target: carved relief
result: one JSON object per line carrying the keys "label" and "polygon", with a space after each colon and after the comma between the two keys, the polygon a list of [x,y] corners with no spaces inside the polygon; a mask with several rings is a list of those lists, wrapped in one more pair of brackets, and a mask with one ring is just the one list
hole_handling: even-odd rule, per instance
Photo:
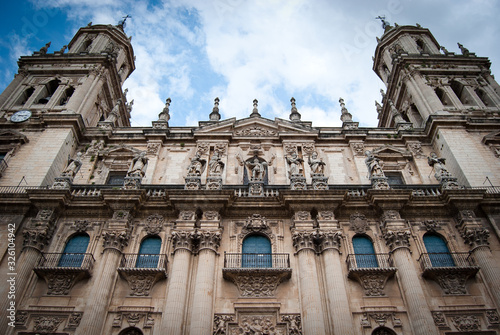
{"label": "carved relief", "polygon": [[350,216],[350,228],[357,233],[364,233],[368,230],[369,226],[367,220],[366,221],[366,216],[360,213],[355,213]]}
{"label": "carved relief", "polygon": [[229,322],[233,322],[234,320],[234,315],[230,314],[216,314],[214,315],[213,328],[213,335],[224,335],[228,334],[226,330],[227,330],[227,323]]}
{"label": "carved relief", "polygon": [[303,143],[302,145],[302,149],[304,153],[304,154],[308,155],[312,155],[316,150],[315,149],[314,143]]}
{"label": "carved relief", "polygon": [[150,291],[153,285],[156,281],[156,274],[139,274],[137,275],[128,275],[127,278],[131,291],[132,291],[131,296],[149,296]]}
{"label": "carved relief", "polygon": [[273,297],[278,286],[285,278],[285,276],[278,274],[263,274],[258,271],[260,270],[255,270],[255,273],[247,275],[241,275],[233,277],[233,281],[238,288],[239,292],[242,297],[251,297],[255,298],[260,297]]}
{"label": "carved relief", "polygon": [[193,211],[181,211],[179,214],[179,220],[187,220],[185,221],[194,220],[195,218],[195,212]]}
{"label": "carved relief", "polygon": [[147,217],[144,229],[148,235],[155,235],[160,233],[163,227],[164,221],[164,217],[158,214],[154,214]]}
{"label": "carved relief", "polygon": [[425,227],[423,228],[429,232],[434,232],[439,229],[441,228],[440,225],[440,223],[434,220],[426,220],[421,224]]}
{"label": "carved relief", "polygon": [[297,253],[302,250],[305,249],[310,249],[314,251],[315,251],[315,239],[317,238],[317,234],[316,231],[294,231],[292,235],[293,243],[293,245]]}
{"label": "carved relief", "polygon": [[490,310],[486,310],[486,318],[489,324],[496,325],[500,324],[500,318],[498,313],[497,310],[492,309]]}
{"label": "carved relief", "polygon": [[459,316],[453,316],[452,315],[451,320],[454,326],[460,331],[466,331],[468,332],[473,331],[480,330],[480,320],[474,315],[461,315]]}
{"label": "carved relief", "polygon": [[238,323],[229,323],[228,328],[228,335],[253,334],[265,334],[274,335],[297,334],[295,331],[295,333],[287,332],[287,323],[279,322],[278,321],[276,313],[262,313],[256,312],[252,313],[238,313]]}
{"label": "carved relief", "polygon": [[48,286],[48,290],[47,295],[67,295],[73,285],[78,274],[76,273],[47,273],[45,277]]}
{"label": "carved relief", "polygon": [[67,325],[68,328],[77,328],[79,325],[81,321],[83,314],[82,312],[73,312],[69,317]]}
{"label": "carved relief", "polygon": [[203,212],[203,220],[216,221],[220,219],[220,216],[218,212],[216,211],[207,211]]}
{"label": "carved relief", "polygon": [[161,143],[149,142],[147,145],[146,153],[149,155],[153,155],[153,156],[157,155],[161,147]]}
{"label": "carved relief", "polygon": [[289,335],[302,335],[302,327],[301,318],[300,314],[290,314],[286,315],[282,315],[281,319],[282,321],[287,323],[288,332],[286,333]]}
{"label": "carved relief", "polygon": [[238,136],[266,137],[267,136],[276,136],[277,132],[273,130],[267,129],[256,125],[252,125],[244,128],[235,132],[235,135]]}
{"label": "carved relief", "polygon": [[253,214],[252,216],[248,217],[245,221],[242,231],[243,234],[247,234],[251,232],[262,232],[267,231],[269,230],[269,226],[267,222],[267,219],[259,214]]}
{"label": "carved relief", "polygon": [[454,295],[467,294],[465,285],[468,278],[469,274],[462,273],[456,272],[452,272],[448,273],[437,274],[436,276],[439,284],[443,290],[445,294],[450,294]]}
{"label": "carved relief", "polygon": [[72,228],[76,230],[78,232],[84,232],[88,230],[91,230],[92,226],[92,224],[87,220],[76,220],[73,225]]}
{"label": "carved relief", "polygon": [[416,158],[421,158],[425,157],[425,155],[422,149],[421,143],[419,142],[410,142],[406,145],[408,145],[408,148],[413,154]]}
{"label": "carved relief", "polygon": [[319,220],[326,221],[330,221],[335,219],[334,214],[332,211],[319,211],[318,214],[317,219]]}
{"label": "carved relief", "polygon": [[135,327],[139,325],[143,319],[143,328],[150,328],[154,325],[155,321],[152,315],[149,313],[132,311],[128,312],[120,312],[115,316],[112,325],[112,327],[122,328],[123,319],[127,322],[129,326]]}
{"label": "carved relief", "polygon": [[44,333],[51,333],[55,332],[61,323],[62,323],[63,319],[51,316],[40,316],[34,319],[34,326],[33,330],[37,332]]}
{"label": "carved relief", "polygon": [[28,313],[27,311],[23,311],[19,310],[16,312],[15,321],[15,326],[23,326],[25,325],[28,318]]}
{"label": "carved relief", "polygon": [[470,229],[466,228],[461,231],[461,235],[464,240],[465,243],[474,248],[476,247],[483,246],[488,246],[489,244],[488,240],[489,236],[489,232],[488,229],[484,228],[480,228]]}
{"label": "carved relief", "polygon": [[439,327],[447,327],[447,324],[445,316],[442,312],[432,312],[432,314],[434,321],[435,325]]}
{"label": "carved relief", "polygon": [[385,274],[373,272],[374,273],[367,273],[359,275],[359,279],[360,283],[364,289],[365,296],[383,296],[385,295],[383,291],[386,282],[389,277]]}
{"label": "carved relief", "polygon": [[355,156],[364,156],[365,149],[364,144],[364,143],[360,142],[362,143],[352,142],[354,143],[350,143],[351,148]]}
{"label": "carved relief", "polygon": [[319,246],[319,250],[322,252],[328,249],[334,249],[338,250],[340,249],[342,233],[339,231],[319,231],[317,235],[317,238]]}

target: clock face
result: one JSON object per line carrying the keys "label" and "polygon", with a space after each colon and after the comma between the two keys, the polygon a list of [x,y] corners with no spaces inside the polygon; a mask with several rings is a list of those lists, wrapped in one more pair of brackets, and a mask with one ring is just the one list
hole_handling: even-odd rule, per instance
{"label": "clock face", "polygon": [[15,123],[22,122],[28,120],[31,116],[32,115],[31,111],[27,110],[22,110],[13,114],[10,119],[11,122],[17,122]]}

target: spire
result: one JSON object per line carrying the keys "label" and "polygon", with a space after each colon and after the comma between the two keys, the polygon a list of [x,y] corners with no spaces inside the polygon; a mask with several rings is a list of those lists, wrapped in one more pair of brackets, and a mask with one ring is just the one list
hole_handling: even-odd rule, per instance
{"label": "spire", "polygon": [[170,118],[169,111],[169,107],[172,99],[168,98],[167,97],[165,106],[161,113],[160,112],[158,121],[163,121],[168,122]]}
{"label": "spire", "polygon": [[343,98],[339,98],[339,102],[341,107],[341,118],[340,116],[341,121],[346,122],[352,122],[352,115],[350,114],[345,106],[344,100]]}
{"label": "spire", "polygon": [[123,20],[120,20],[117,25],[117,27],[121,29],[121,30],[125,30],[124,29],[126,25],[126,22],[127,18],[131,18],[131,16],[127,14],[124,18],[123,16]]}
{"label": "spire", "polygon": [[375,100],[375,104],[378,115],[379,120],[382,114],[382,107],[379,102]]}
{"label": "spire", "polygon": [[289,118],[292,121],[300,121],[301,119],[301,114],[299,113],[298,112],[295,101],[296,101],[294,97],[292,97],[290,101],[291,101],[291,112]]}
{"label": "spire", "polygon": [[388,101],[394,120],[395,124],[401,123],[405,121],[402,116],[400,112],[398,111],[393,102],[390,98]]}
{"label": "spire", "polygon": [[210,121],[219,121],[221,117],[221,116],[219,113],[219,101],[220,101],[218,97],[217,96],[214,100],[214,105],[213,110],[210,114],[209,117]]}
{"label": "spire", "polygon": [[261,116],[258,111],[258,101],[259,100],[255,99],[253,101],[253,110],[250,116],[251,117],[259,117]]}

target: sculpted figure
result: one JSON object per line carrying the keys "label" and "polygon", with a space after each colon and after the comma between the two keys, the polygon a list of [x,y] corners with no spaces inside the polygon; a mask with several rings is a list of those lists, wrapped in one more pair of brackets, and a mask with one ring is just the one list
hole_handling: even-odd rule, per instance
{"label": "sculpted figure", "polygon": [[294,175],[301,175],[301,169],[303,160],[301,158],[300,159],[296,153],[294,153],[290,156],[285,156],[286,159],[288,164],[289,164],[289,171],[291,176]]}
{"label": "sculpted figure", "polygon": [[200,159],[200,154],[196,153],[194,157],[191,160],[191,162],[188,168],[188,175],[191,175],[200,176],[203,171],[204,167],[205,160]]}
{"label": "sculpted figure", "polygon": [[251,180],[259,180],[259,181],[264,179],[265,171],[265,167],[266,163],[264,162],[260,162],[258,158],[256,157],[255,157],[252,162],[248,162],[247,165],[249,172],[251,172]]}
{"label": "sculpted figure", "polygon": [[380,160],[374,156],[372,152],[368,150],[364,153],[367,157],[365,160],[366,165],[367,165],[370,177],[377,176],[384,176],[383,170],[382,169],[380,165]]}
{"label": "sculpted figure", "polygon": [[318,156],[317,152],[313,152],[309,157],[308,159],[308,163],[311,169],[311,173],[314,174],[324,174],[324,168],[326,164],[326,163],[321,160],[323,159],[318,158]]}
{"label": "sculpted figure", "polygon": [[81,158],[82,154],[81,152],[77,152],[76,158],[71,159],[71,157],[68,161],[68,164],[62,173],[62,176],[66,177],[70,177],[73,178],[76,174],[80,168],[82,164]]}
{"label": "sculpted figure", "polygon": [[140,152],[139,154],[134,157],[127,173],[127,176],[132,177],[141,177],[141,178],[145,175],[145,171],[147,166],[148,159],[146,156],[145,158],[146,152]]}
{"label": "sculpted figure", "polygon": [[436,154],[435,153],[431,153],[430,157],[428,157],[428,164],[433,167],[434,167],[436,176],[446,175],[450,175],[449,174],[448,170],[444,167],[445,163],[445,158],[438,158]]}
{"label": "sculpted figure", "polygon": [[218,152],[214,152],[209,162],[209,174],[212,175],[220,175],[222,172],[224,165],[224,164],[220,158]]}

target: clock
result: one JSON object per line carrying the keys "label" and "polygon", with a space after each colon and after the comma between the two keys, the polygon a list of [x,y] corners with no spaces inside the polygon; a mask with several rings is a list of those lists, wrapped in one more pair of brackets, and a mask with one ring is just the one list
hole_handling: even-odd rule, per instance
{"label": "clock", "polygon": [[19,123],[28,120],[31,116],[32,115],[31,111],[27,110],[22,110],[13,114],[10,119],[11,122]]}

